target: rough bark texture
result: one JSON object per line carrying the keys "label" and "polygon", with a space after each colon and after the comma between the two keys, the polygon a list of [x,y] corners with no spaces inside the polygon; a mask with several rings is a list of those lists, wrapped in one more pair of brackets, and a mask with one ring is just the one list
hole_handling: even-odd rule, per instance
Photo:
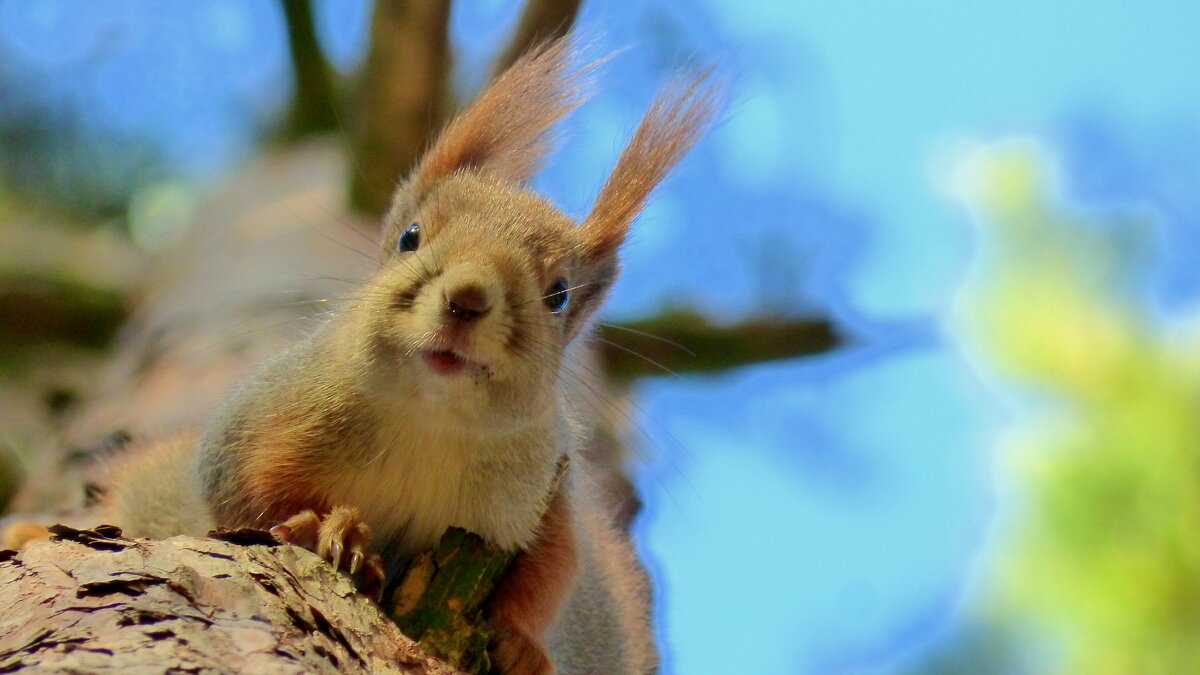
{"label": "rough bark texture", "polygon": [[428,654],[444,659],[470,673],[486,673],[491,669],[486,649],[492,634],[482,615],[482,607],[514,558],[515,552],[501,551],[489,545],[478,536],[458,528],[452,528],[443,538],[438,548],[419,556],[411,562],[385,601],[389,613],[406,635],[416,640]]}
{"label": "rough bark texture", "polygon": [[123,539],[112,529],[82,531],[59,528],[59,541],[42,542],[21,553],[0,552],[0,673],[36,666],[40,672],[205,673],[234,672],[275,673],[454,673],[454,668],[433,661],[368,599],[355,592],[351,581],[305,550],[250,537],[250,544],[180,537],[158,541]]}
{"label": "rough bark texture", "polygon": [[[492,634],[482,609],[515,556],[515,551],[500,550],[461,528],[450,528],[435,549],[413,558],[390,583],[380,606],[355,591],[353,583],[318,557],[298,547],[278,544],[268,533],[251,529],[218,531],[209,539],[177,537],[162,541],[123,538],[119,529],[108,525],[85,531],[55,524],[51,541],[35,544],[23,552],[0,551],[0,661],[0,673],[32,666],[59,672],[148,669],[157,672],[375,672],[436,673],[461,671],[481,675],[492,670],[487,649]],[[557,490],[567,471],[564,457],[552,490]]]}

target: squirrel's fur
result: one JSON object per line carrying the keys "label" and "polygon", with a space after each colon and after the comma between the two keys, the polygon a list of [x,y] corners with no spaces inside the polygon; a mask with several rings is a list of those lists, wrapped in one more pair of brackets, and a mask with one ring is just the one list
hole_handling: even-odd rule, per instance
{"label": "squirrel's fur", "polygon": [[[588,422],[572,416],[565,359],[617,276],[618,249],[655,186],[692,146],[715,115],[717,90],[707,72],[670,87],[652,105],[598,196],[594,209],[579,225],[525,185],[547,154],[551,127],[584,100],[592,66],[571,70],[577,44],[569,37],[543,45],[518,61],[452,122],[398,190],[384,222],[379,269],[316,332],[259,367],[209,423],[200,440],[184,437],[151,445],[114,465],[102,516],[136,536],[201,535],[213,525],[274,527],[288,537],[308,528],[312,546],[339,562],[344,551],[358,557],[350,569],[360,569],[367,540],[382,564],[433,546],[448,526],[465,527],[498,545],[522,551],[489,605],[498,630],[492,653],[508,672],[561,672],[645,673],[657,668],[645,575],[627,538],[594,488],[587,461],[577,451]],[[549,494],[561,456],[570,456],[570,473],[554,495]],[[569,297],[560,312],[547,304],[565,285]]]}

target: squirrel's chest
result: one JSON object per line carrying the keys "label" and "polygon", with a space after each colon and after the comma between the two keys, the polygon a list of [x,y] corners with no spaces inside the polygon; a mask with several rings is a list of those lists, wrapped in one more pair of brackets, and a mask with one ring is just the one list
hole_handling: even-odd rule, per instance
{"label": "squirrel's chest", "polygon": [[422,434],[380,434],[374,454],[346,469],[331,485],[331,502],[355,505],[371,527],[378,544],[407,554],[433,546],[449,526],[463,527],[503,547],[524,547],[533,541],[559,452],[551,436],[493,439],[426,432]]}

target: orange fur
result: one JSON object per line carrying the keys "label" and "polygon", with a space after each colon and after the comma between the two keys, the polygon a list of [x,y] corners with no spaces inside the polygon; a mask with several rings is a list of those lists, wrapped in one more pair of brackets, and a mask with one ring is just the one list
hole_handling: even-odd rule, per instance
{"label": "orange fur", "polygon": [[642,210],[652,191],[700,138],[720,110],[725,88],[723,81],[713,82],[713,69],[709,68],[690,79],[680,78],[659,95],[647,112],[602,189],[592,210],[581,226],[581,234],[588,240],[586,256],[593,258],[612,256],[624,241],[633,220]]}
{"label": "orange fur", "polygon": [[322,486],[316,483],[325,475],[318,464],[311,461],[299,436],[303,435],[306,419],[272,420],[272,429],[256,434],[253,447],[245,449],[242,478],[246,488],[245,510],[238,515],[238,520],[261,527],[268,527],[307,509],[324,514],[331,507],[324,496]]}
{"label": "orange fur", "polygon": [[50,537],[50,533],[46,525],[27,521],[21,521],[12,524],[4,530],[2,541],[0,541],[0,548],[11,550],[23,550],[37,542],[46,540]]}
{"label": "orange fur", "polygon": [[418,166],[415,179],[421,188],[426,188],[460,170],[473,170],[516,183],[523,183],[539,169],[552,141],[551,127],[588,98],[588,77],[598,63],[572,72],[570,68],[571,58],[578,46],[574,39],[568,38],[546,43],[532,49],[497,79],[472,104],[469,109],[450,124]]}
{"label": "orange fur", "polygon": [[560,486],[551,500],[542,521],[537,539],[529,549],[518,554],[513,566],[496,590],[489,604],[489,616],[497,624],[499,632],[493,651],[504,672],[519,672],[522,666],[549,660],[541,646],[547,631],[554,622],[577,574],[579,565],[576,535],[572,526],[572,513],[565,487]]}

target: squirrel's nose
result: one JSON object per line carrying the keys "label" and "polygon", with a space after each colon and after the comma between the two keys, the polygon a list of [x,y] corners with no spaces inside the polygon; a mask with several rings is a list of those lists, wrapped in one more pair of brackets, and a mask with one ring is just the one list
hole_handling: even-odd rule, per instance
{"label": "squirrel's nose", "polygon": [[445,315],[447,319],[461,323],[468,323],[486,314],[490,309],[491,305],[487,295],[481,287],[470,283],[456,288],[446,293]]}

